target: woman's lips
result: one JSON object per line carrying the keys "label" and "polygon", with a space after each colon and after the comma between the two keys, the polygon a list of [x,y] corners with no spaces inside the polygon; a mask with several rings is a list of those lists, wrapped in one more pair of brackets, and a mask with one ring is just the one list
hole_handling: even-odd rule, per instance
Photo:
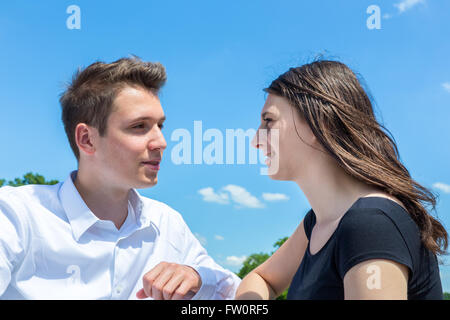
{"label": "woman's lips", "polygon": [[265,164],[268,166],[270,166],[271,162],[271,154],[267,154],[269,155],[266,155]]}

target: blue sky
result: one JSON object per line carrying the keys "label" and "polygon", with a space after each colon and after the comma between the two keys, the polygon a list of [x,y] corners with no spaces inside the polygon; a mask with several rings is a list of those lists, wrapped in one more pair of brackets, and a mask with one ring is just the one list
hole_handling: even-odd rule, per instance
{"label": "blue sky", "polygon": [[[262,89],[288,68],[309,62],[319,54],[344,62],[363,77],[376,103],[375,108],[378,117],[394,136],[403,162],[417,181],[440,195],[436,212],[446,227],[450,227],[450,156],[448,123],[450,119],[450,24],[448,17],[450,2],[445,0],[297,1],[134,1],[43,1],[19,0],[0,4],[0,122],[0,178],[12,179],[30,171],[42,174],[48,179],[64,180],[76,166],[63,129],[58,98],[75,70],[98,60],[110,62],[133,53],[145,60],[161,62],[167,68],[168,81],[162,92],[161,99],[167,118],[164,131],[168,144],[156,187],[139,191],[144,195],[165,202],[180,212],[211,255],[222,265],[234,271],[239,270],[239,262],[252,253],[272,251],[276,240],[292,233],[310,207],[304,195],[294,183],[274,181],[259,173],[261,165],[250,164],[212,165],[175,165],[171,160],[171,150],[178,143],[170,139],[173,130],[184,128],[193,133],[194,121],[202,121],[203,131],[214,127],[224,133],[226,129],[256,129],[259,124],[259,114],[265,98]],[[70,16],[65,10],[71,5],[78,5],[81,13],[81,29],[67,29],[66,21]],[[370,15],[366,11],[370,5],[377,5],[381,11],[381,29],[369,29],[366,22]],[[444,289],[450,292],[450,268],[441,265],[441,272]]]}

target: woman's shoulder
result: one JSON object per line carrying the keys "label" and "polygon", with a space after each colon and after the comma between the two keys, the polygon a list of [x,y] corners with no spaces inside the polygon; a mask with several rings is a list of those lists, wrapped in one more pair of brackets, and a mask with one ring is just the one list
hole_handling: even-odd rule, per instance
{"label": "woman's shoulder", "polygon": [[339,228],[340,237],[346,241],[355,241],[359,242],[363,241],[387,243],[395,243],[403,242],[411,251],[419,248],[421,242],[419,228],[408,212],[403,206],[389,198],[377,196],[359,198],[346,213],[341,220]]}
{"label": "woman's shoulder", "polygon": [[380,223],[384,224],[387,223],[397,225],[399,226],[412,228],[417,227],[414,221],[402,203],[394,198],[390,198],[377,195],[371,195],[369,196],[359,198],[351,207],[347,212],[342,219],[342,223],[351,224],[356,222],[357,223]]}
{"label": "woman's shoulder", "polygon": [[381,197],[365,197],[359,199],[346,213],[343,217],[338,228],[337,237],[336,253],[339,261],[339,269],[342,276],[353,266],[360,262],[371,259],[386,259],[395,261],[406,266],[413,272],[416,259],[415,257],[420,251],[420,237],[417,227],[415,223],[404,208],[395,202],[387,198]]}

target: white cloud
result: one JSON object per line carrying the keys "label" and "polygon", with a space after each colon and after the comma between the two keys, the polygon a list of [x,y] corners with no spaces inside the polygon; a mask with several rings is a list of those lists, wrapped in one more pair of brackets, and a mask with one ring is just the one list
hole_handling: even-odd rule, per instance
{"label": "white cloud", "polygon": [[445,193],[450,193],[450,185],[444,183],[438,182],[439,183],[435,183],[434,182],[433,187],[439,189]]}
{"label": "white cloud", "polygon": [[228,194],[224,193],[215,193],[213,188],[209,187],[208,187],[198,190],[198,192],[203,196],[203,200],[207,202],[212,202],[222,204],[227,204],[229,203],[229,199]]}
{"label": "white cloud", "polygon": [[450,82],[446,82],[442,84],[442,87],[448,92],[450,92]]}
{"label": "white cloud", "polygon": [[282,201],[289,200],[289,198],[287,195],[279,193],[263,193],[262,196],[265,201]]}
{"label": "white cloud", "polygon": [[195,236],[198,240],[202,246],[206,246],[207,242],[207,239],[203,236],[198,233],[194,233]]}
{"label": "white cloud", "polygon": [[220,241],[224,240],[224,237],[220,235],[216,235],[213,237],[217,240],[221,240]]}
{"label": "white cloud", "polygon": [[230,204],[230,200],[234,203],[244,207],[251,208],[263,208],[264,204],[258,199],[252,195],[245,188],[235,185],[230,184],[224,187],[216,193],[213,188],[209,187],[198,190],[198,193],[203,196],[203,200],[209,202],[213,202],[221,204]]}
{"label": "white cloud", "polygon": [[226,264],[230,266],[235,266],[233,267],[241,266],[243,263],[247,258],[247,256],[240,256],[242,257],[234,256],[229,256],[227,257],[226,258]]}
{"label": "white cloud", "polygon": [[236,203],[245,207],[252,208],[263,208],[264,204],[257,198],[249,193],[245,188],[235,185],[227,185],[222,189],[229,192],[231,196],[231,199]]}
{"label": "white cloud", "polygon": [[[237,185],[230,184],[217,191],[215,191],[212,187],[208,187],[198,190],[198,193],[202,195],[204,201],[217,203],[220,204],[228,204],[233,203],[239,206],[250,208],[264,208],[265,204],[261,200],[254,196],[248,191],[244,188]],[[280,193],[262,193],[262,199],[267,202],[280,201],[285,201],[290,199],[287,195]]]}
{"label": "white cloud", "polygon": [[425,3],[425,0],[404,0],[400,2],[393,5],[398,9],[398,10],[400,14],[408,10],[421,3]]}

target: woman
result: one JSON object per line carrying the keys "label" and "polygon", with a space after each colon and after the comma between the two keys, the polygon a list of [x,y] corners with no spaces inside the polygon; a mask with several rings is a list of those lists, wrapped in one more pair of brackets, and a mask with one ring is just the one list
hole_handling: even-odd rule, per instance
{"label": "woman", "polygon": [[397,147],[375,118],[370,100],[353,72],[344,64],[334,61],[318,61],[296,68],[292,68],[277,79],[266,90],[268,96],[262,111],[262,123],[252,143],[256,148],[260,148],[268,158],[266,162],[272,179],[295,181],[306,196],[312,208],[306,215],[291,237],[265,262],[246,276],[239,287],[236,295],[236,299],[268,299],[277,297],[289,286],[288,299],[443,299],[439,273],[437,255],[444,253],[447,247],[447,234],[443,226],[425,210],[424,204],[431,204],[434,209],[436,203],[434,195],[412,179],[407,169],[400,163]]}

